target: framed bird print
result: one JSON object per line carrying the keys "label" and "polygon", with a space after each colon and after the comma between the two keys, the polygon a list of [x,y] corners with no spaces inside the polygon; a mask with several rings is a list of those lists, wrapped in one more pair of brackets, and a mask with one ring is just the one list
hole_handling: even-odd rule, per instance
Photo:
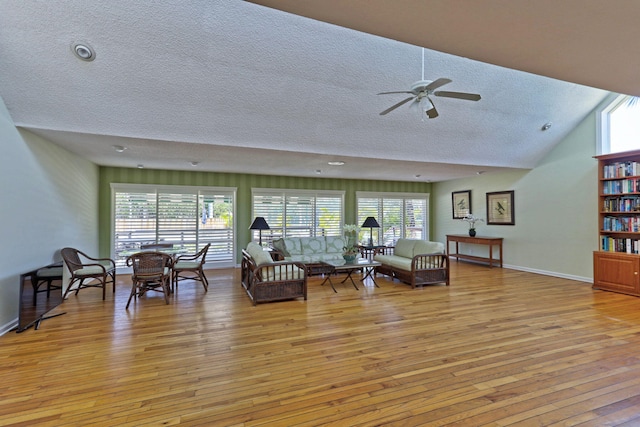
{"label": "framed bird print", "polygon": [[514,191],[504,191],[500,192],[492,192],[486,193],[487,225],[515,225],[514,193]]}
{"label": "framed bird print", "polygon": [[462,191],[452,192],[452,203],[453,219],[461,219],[466,216],[471,214],[471,190]]}

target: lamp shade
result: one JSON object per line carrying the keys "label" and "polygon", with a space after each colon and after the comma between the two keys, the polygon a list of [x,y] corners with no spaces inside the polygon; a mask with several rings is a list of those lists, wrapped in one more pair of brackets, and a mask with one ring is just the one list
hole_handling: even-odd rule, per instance
{"label": "lamp shade", "polygon": [[380,226],[376,219],[375,218],[370,216],[371,217],[367,217],[362,225],[363,228],[380,228]]}
{"label": "lamp shade", "polygon": [[270,229],[270,228],[266,221],[264,217],[256,217],[253,222],[249,228],[249,229],[254,230],[266,230]]}

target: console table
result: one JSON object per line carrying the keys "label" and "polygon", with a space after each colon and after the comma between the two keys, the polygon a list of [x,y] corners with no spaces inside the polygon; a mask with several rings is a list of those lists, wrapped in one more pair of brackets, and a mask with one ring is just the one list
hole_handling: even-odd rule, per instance
{"label": "console table", "polygon": [[[503,238],[495,237],[473,237],[466,235],[447,235],[447,255],[452,258],[456,258],[456,261],[463,259],[481,262],[488,263],[490,268],[495,264],[502,268],[503,262],[503,250],[502,248]],[[464,254],[459,254],[459,243],[482,245],[485,245],[489,247],[489,257],[482,257]],[[493,251],[494,246],[497,246],[499,251],[499,258],[494,260]],[[455,242],[455,253],[450,253],[450,242]]]}

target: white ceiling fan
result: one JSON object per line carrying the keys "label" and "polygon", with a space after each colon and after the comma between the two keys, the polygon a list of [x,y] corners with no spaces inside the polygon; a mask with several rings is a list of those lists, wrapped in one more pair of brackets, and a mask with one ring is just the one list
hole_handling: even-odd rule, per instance
{"label": "white ceiling fan", "polygon": [[476,101],[482,99],[479,94],[466,93],[462,92],[440,91],[435,90],[442,86],[451,82],[449,78],[440,78],[434,81],[424,80],[424,48],[422,48],[422,79],[412,84],[411,90],[384,92],[379,93],[376,95],[399,94],[410,94],[413,95],[393,105],[379,114],[385,115],[410,101],[413,101],[410,108],[418,111],[419,115],[424,119],[423,112],[430,119],[438,117],[438,113],[430,97],[431,95],[436,96],[461,99],[465,100]]}

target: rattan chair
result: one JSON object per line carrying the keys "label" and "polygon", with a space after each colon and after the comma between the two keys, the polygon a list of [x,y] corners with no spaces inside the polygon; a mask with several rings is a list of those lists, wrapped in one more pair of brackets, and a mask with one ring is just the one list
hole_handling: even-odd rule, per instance
{"label": "rattan chair", "polygon": [[141,250],[152,250],[161,249],[171,249],[175,246],[171,243],[151,243],[149,244],[141,244],[140,247]]}
{"label": "rattan chair", "polygon": [[114,260],[107,258],[97,258],[91,257],[79,250],[74,248],[66,247],[61,250],[61,254],[64,261],[70,272],[70,278],[67,289],[65,290],[63,298],[65,298],[76,282],[79,283],[74,293],[77,295],[80,289],[92,287],[102,288],[102,298],[104,301],[106,294],[106,288],[108,283],[112,283],[113,287],[113,293],[115,293],[115,284],[116,268]]}
{"label": "rattan chair", "polygon": [[127,310],[132,298],[137,298],[143,295],[148,291],[155,291],[164,293],[165,304],[169,304],[170,282],[172,273],[171,270],[173,262],[171,256],[167,254],[159,252],[141,252],[129,256],[126,261],[127,266],[133,267],[132,280],[132,289],[126,307]]}
{"label": "rattan chair", "polygon": [[202,267],[206,261],[206,256],[211,244],[209,243],[201,249],[198,253],[189,255],[190,254],[181,255],[176,258],[173,268],[173,282],[172,289],[177,289],[178,283],[179,281],[188,280],[201,281],[206,293],[208,290],[208,281]]}

